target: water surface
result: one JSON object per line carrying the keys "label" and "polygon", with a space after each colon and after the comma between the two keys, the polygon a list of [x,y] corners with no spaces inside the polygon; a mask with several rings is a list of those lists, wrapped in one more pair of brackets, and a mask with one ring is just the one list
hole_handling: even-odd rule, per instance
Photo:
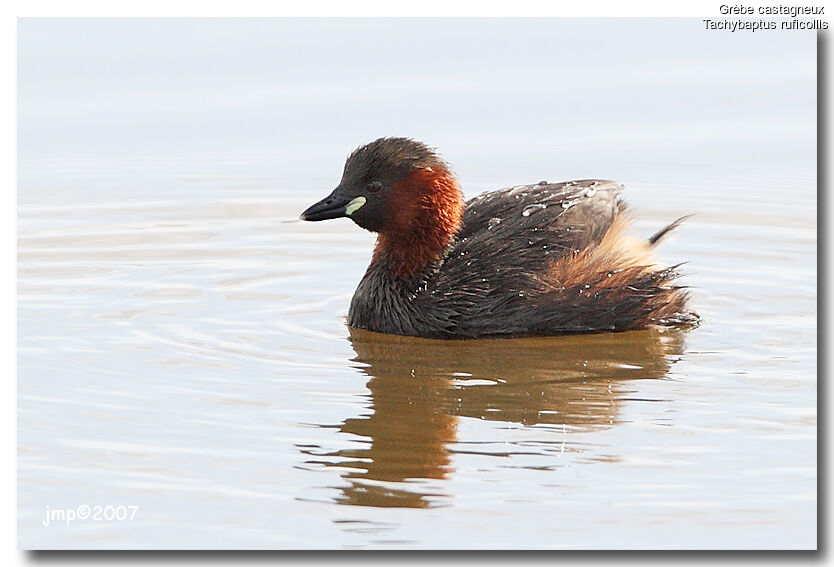
{"label": "water surface", "polygon": [[[279,20],[23,21],[20,26],[18,265],[19,337],[19,542],[24,548],[813,548],[816,544],[816,349],[815,38],[800,34],[721,35],[686,20],[285,21]],[[410,135],[436,145],[453,164],[467,195],[518,183],[592,177],[620,179],[636,216],[634,234],[648,235],[679,215],[697,213],[659,253],[666,264],[681,262],[703,324],[698,329],[506,340],[434,341],[352,332],[345,326],[346,306],[370,256],[374,237],[345,220],[302,224],[296,216],[337,184],[344,157],[356,145],[387,134]],[[43,524],[46,511],[82,506],[139,506],[134,519]]]}

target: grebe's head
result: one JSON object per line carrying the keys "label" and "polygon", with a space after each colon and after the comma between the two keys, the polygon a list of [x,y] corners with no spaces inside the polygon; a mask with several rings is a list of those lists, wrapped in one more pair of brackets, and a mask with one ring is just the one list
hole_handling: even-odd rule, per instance
{"label": "grebe's head", "polygon": [[429,224],[445,223],[451,233],[457,230],[462,209],[462,197],[447,163],[425,144],[408,138],[381,138],[353,151],[347,159],[340,183],[329,196],[309,207],[301,216],[301,220],[316,221],[347,216],[364,229],[387,234],[411,232]]}

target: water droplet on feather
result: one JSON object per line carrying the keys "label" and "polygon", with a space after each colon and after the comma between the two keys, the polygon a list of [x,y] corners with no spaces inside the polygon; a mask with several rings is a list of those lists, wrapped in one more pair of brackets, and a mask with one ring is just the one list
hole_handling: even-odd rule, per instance
{"label": "water droplet on feather", "polygon": [[524,208],[521,214],[525,217],[529,217],[531,214],[546,208],[546,205],[539,203],[530,205]]}

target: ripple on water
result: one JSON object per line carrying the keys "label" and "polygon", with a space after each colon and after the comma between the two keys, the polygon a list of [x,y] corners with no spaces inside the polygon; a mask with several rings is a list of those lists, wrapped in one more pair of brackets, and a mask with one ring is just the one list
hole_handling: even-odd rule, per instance
{"label": "ripple on water", "polygon": [[[105,227],[96,207],[77,207],[21,212],[19,280],[23,502],[60,501],[66,487],[91,499],[105,486],[111,499],[143,502],[147,527],[171,517],[268,542],[270,530],[294,530],[269,511],[271,503],[320,532],[322,509],[338,509],[334,529],[353,537],[390,534],[373,541],[416,541],[398,535],[416,532],[385,511],[409,508],[446,516],[448,510],[484,531],[483,513],[511,518],[551,512],[554,507],[585,510],[553,528],[577,535],[600,529],[594,518],[605,517],[632,535],[663,525],[725,526],[726,522],[768,522],[775,527],[802,517],[813,503],[815,426],[814,267],[804,231],[768,236],[768,227],[749,222],[726,225],[719,217],[691,218],[682,229],[695,235],[672,242],[662,256],[690,258],[686,280],[692,284],[705,325],[690,334],[677,331],[502,340],[438,341],[392,337],[345,329],[344,317],[354,285],[360,277],[373,242],[345,226],[319,229],[299,223],[277,223],[253,202],[215,203],[185,214],[160,206],[107,210]],[[744,260],[793,266],[751,279]],[[233,524],[189,510],[240,510]],[[782,466],[771,466],[773,452],[796,455]],[[270,210],[288,218],[302,203]],[[720,227],[721,247],[710,245],[710,233]],[[611,509],[641,512],[612,517]]]}

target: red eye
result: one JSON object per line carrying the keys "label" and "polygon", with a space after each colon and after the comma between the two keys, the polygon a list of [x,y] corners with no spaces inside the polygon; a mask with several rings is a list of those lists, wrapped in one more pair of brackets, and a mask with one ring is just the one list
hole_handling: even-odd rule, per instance
{"label": "red eye", "polygon": [[373,181],[368,184],[367,187],[368,192],[372,193],[376,193],[380,191],[384,187],[382,183],[378,181]]}

